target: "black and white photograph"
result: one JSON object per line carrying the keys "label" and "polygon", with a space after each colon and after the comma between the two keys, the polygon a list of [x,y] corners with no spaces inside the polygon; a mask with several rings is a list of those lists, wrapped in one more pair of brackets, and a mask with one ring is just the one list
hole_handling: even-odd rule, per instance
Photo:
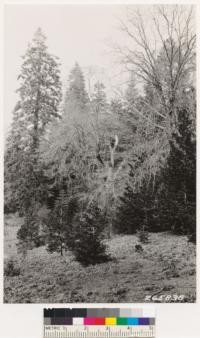
{"label": "black and white photograph", "polygon": [[128,5],[6,4],[4,15],[4,230],[4,303],[196,303],[196,17],[196,6],[180,4],[162,5]]}

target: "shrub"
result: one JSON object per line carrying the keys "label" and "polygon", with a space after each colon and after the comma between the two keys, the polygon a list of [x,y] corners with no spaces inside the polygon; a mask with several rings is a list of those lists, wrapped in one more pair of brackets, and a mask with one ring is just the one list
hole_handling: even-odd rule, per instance
{"label": "shrub", "polygon": [[137,234],[139,241],[140,242],[144,244],[148,243],[149,241],[149,235],[148,231],[147,231],[143,229],[140,230],[139,231],[138,229]]}
{"label": "shrub", "polygon": [[137,244],[136,246],[135,244],[135,252],[142,253],[143,251],[143,250],[142,246]]}
{"label": "shrub", "polygon": [[196,244],[196,232],[195,232],[190,235],[188,235],[188,242],[190,242]]}
{"label": "shrub", "polygon": [[39,247],[43,245],[44,245],[44,241],[40,233],[40,222],[38,218],[32,211],[29,211],[25,217],[24,222],[21,226],[17,233],[18,245],[20,246],[23,244],[27,249],[31,249],[34,247]]}
{"label": "shrub", "polygon": [[13,277],[15,276],[19,276],[21,272],[19,267],[17,261],[12,258],[11,258],[6,262],[5,266],[4,271],[5,276]]}

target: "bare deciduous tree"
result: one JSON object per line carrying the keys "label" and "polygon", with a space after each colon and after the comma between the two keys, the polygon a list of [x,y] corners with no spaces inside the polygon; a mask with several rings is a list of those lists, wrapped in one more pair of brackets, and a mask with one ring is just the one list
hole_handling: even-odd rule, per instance
{"label": "bare deciduous tree", "polygon": [[[176,104],[176,100],[178,99],[180,90],[189,90],[185,87],[191,80],[191,75],[194,70],[195,56],[195,49],[196,37],[192,26],[193,22],[194,10],[193,6],[180,6],[176,5],[172,6],[163,5],[159,6],[155,6],[151,14],[151,20],[145,23],[145,16],[139,11],[134,11],[129,7],[126,21],[121,22],[121,28],[129,42],[123,47],[116,46],[116,50],[122,55],[125,66],[130,70],[134,69],[136,75],[144,84],[153,88],[155,95],[157,95],[161,109],[159,111],[154,109],[154,114],[158,115],[161,122],[158,127],[162,129],[163,123],[166,124],[166,120],[170,116],[174,115]],[[142,114],[136,108],[134,112]],[[147,109],[152,111],[151,106]],[[148,118],[143,114],[144,119]]]}

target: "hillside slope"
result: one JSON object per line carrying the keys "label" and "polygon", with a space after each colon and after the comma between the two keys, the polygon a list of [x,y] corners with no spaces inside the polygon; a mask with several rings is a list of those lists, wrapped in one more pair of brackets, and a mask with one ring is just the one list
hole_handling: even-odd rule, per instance
{"label": "hillside slope", "polygon": [[[176,236],[169,233],[152,233],[148,244],[142,244],[143,252],[135,252],[135,246],[138,242],[137,236],[133,235],[116,236],[107,241],[108,250],[114,260],[103,264],[91,266],[85,268],[75,261],[72,254],[68,252],[62,257],[58,254],[51,254],[47,253],[44,247],[37,249],[30,250],[25,258],[17,254],[16,245],[16,232],[19,224],[13,227],[10,220],[5,227],[5,244],[4,248],[5,256],[5,261],[11,257],[15,257],[21,269],[20,276],[10,277],[5,276],[4,281],[4,302],[9,303],[50,303],[83,302],[104,302],[108,303],[117,302],[146,302],[150,301],[149,296],[154,295],[153,302],[182,301],[195,302],[195,247],[192,243],[188,243],[186,236]],[[176,298],[183,295],[184,297]]]}

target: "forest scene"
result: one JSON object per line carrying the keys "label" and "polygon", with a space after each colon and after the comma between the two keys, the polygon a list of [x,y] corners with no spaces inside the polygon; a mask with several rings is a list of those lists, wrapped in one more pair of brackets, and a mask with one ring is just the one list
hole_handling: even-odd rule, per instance
{"label": "forest scene", "polygon": [[124,37],[121,44],[116,41],[105,46],[113,56],[113,62],[124,75],[123,81],[116,81],[115,87],[109,88],[106,80],[91,68],[82,67],[79,55],[74,55],[74,62],[67,74],[61,72],[62,61],[59,56],[49,50],[48,39],[42,26],[37,28],[22,57],[17,82],[17,100],[12,112],[12,121],[6,136],[4,162],[4,303],[63,303],[172,302],[195,302],[196,298],[196,81],[196,42],[194,12],[196,7],[185,5],[150,6],[122,6],[127,15],[116,19],[119,32]]}

